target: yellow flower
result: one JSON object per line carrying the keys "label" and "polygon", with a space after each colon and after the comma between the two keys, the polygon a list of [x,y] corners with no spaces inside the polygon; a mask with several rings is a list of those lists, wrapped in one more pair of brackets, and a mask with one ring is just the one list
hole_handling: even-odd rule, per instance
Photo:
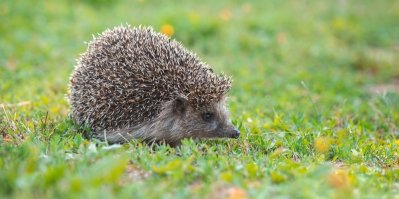
{"label": "yellow flower", "polygon": [[331,142],[329,138],[323,137],[320,137],[316,138],[314,142],[315,150],[319,153],[324,153],[328,152],[328,151],[330,148]]}
{"label": "yellow flower", "polygon": [[174,30],[173,26],[169,24],[164,24],[161,28],[161,32],[167,36],[169,36],[169,37],[173,35],[175,31]]}
{"label": "yellow flower", "polygon": [[234,187],[230,188],[230,189],[228,193],[229,199],[247,199],[248,197],[246,191],[240,188]]}
{"label": "yellow flower", "polygon": [[229,21],[231,18],[231,11],[227,9],[224,9],[220,11],[219,16],[223,21]]}
{"label": "yellow flower", "polygon": [[335,188],[349,188],[351,184],[352,179],[351,178],[348,171],[343,169],[339,169],[332,172],[327,176],[327,180],[330,186],[334,187]]}
{"label": "yellow flower", "polygon": [[339,18],[336,19],[335,18],[332,22],[332,25],[335,30],[343,30],[345,28],[346,24],[344,20]]}
{"label": "yellow flower", "polygon": [[188,14],[188,18],[191,23],[196,24],[200,21],[200,17],[197,13],[193,12]]}

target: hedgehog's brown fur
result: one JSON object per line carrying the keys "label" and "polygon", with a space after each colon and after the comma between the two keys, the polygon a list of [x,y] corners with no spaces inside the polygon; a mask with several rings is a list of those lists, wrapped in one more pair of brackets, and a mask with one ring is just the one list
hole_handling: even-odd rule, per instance
{"label": "hedgehog's brown fur", "polygon": [[131,28],[127,26],[121,26],[104,32],[88,44],[88,49],[80,58],[70,79],[70,92],[69,99],[71,107],[71,117],[76,123],[88,125],[92,131],[98,133],[106,131],[111,132],[117,130],[130,129],[132,132],[136,128],[154,120],[162,111],[165,104],[180,97],[185,98],[194,111],[220,102],[231,87],[230,78],[213,73],[209,66],[199,60],[196,55],[186,49],[179,43],[161,34],[155,32],[150,28]]}

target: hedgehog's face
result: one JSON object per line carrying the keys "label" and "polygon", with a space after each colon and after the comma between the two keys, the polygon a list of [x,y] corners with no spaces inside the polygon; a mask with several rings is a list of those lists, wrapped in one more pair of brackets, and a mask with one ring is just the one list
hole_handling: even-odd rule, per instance
{"label": "hedgehog's face", "polygon": [[183,124],[183,129],[187,135],[187,137],[210,138],[223,137],[238,138],[240,133],[233,125],[230,121],[228,112],[225,106],[225,101],[221,100],[220,102],[194,109],[183,99],[178,98],[175,102],[175,110],[181,116],[178,123]]}

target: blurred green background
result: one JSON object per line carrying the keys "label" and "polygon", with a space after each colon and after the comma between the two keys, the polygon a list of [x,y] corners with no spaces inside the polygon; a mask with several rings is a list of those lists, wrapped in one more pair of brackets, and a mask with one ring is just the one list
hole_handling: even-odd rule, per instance
{"label": "blurred green background", "polygon": [[[307,103],[301,82],[307,83],[314,94],[324,93],[319,97],[321,102],[339,103],[345,98],[358,94],[365,85],[376,83],[389,83],[399,78],[398,55],[398,45],[399,29],[397,1],[278,1],[255,1],[251,2],[239,1],[206,1],[202,2],[144,1],[6,1],[1,2],[0,13],[1,18],[0,33],[1,50],[0,54],[1,74],[1,101],[14,103],[23,100],[49,102],[52,108],[58,107],[65,115],[65,102],[60,108],[60,99],[66,92],[66,83],[77,58],[86,48],[84,41],[89,42],[93,35],[118,25],[124,24],[152,26],[159,31],[166,25],[170,25],[174,31],[173,37],[198,54],[202,59],[221,71],[233,76],[235,80],[232,95],[239,102],[246,102],[245,109],[260,107],[294,109],[299,107],[310,108],[296,104],[303,99]],[[289,104],[280,104],[281,100],[273,100],[284,96],[291,99],[285,101]]]}
{"label": "blurred green background", "polygon": [[[283,198],[352,197],[365,197],[368,190],[372,196],[394,197],[398,188],[399,60],[399,0],[360,0],[312,1],[308,0],[268,1],[193,1],[61,0],[55,1],[33,0],[0,0],[0,134],[0,166],[1,194],[18,198],[29,197],[128,197],[214,197],[219,193],[226,197],[259,197],[274,196]],[[65,97],[68,91],[68,79],[78,56],[86,50],[86,43],[103,30],[123,24],[151,26],[179,41],[218,71],[233,76],[233,88],[229,95],[229,104],[233,121],[244,133],[238,141],[187,141],[181,149],[173,149],[159,145],[157,151],[136,141],[115,152],[104,151],[92,154],[90,141],[83,139],[68,119],[68,105]],[[133,167],[151,177],[122,184],[119,177]],[[114,168],[114,175],[96,178],[96,170],[106,173]],[[114,154],[139,154],[115,160],[115,164],[106,164],[115,159]],[[69,154],[79,157],[66,163]],[[327,174],[345,164],[344,170]],[[93,171],[79,178],[86,170]],[[153,191],[155,187],[160,187],[160,192]]]}

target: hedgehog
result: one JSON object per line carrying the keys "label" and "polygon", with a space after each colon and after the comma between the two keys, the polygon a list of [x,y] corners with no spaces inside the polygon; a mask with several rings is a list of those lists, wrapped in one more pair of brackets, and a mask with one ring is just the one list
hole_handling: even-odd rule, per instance
{"label": "hedgehog", "polygon": [[111,143],[121,143],[128,142],[133,139],[140,139],[146,141],[164,142],[171,145],[179,145],[182,139],[187,138],[199,139],[204,138],[238,138],[240,133],[230,121],[226,103],[227,94],[231,87],[231,77],[221,74],[214,73],[210,66],[200,60],[197,55],[183,47],[180,43],[160,33],[156,32],[150,27],[131,27],[127,25],[122,25],[112,29],[108,29],[96,37],[89,43],[86,51],[80,56],[70,77],[68,101],[70,105],[70,116],[74,123],[90,127],[90,136]]}

